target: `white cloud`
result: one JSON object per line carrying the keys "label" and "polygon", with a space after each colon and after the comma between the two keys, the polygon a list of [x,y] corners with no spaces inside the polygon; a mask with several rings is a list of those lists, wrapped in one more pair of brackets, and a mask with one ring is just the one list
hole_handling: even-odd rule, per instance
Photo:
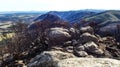
{"label": "white cloud", "polygon": [[120,1],[118,0],[0,0],[0,11],[8,11],[15,10],[13,11],[19,10],[17,11],[29,10],[27,11],[34,10],[72,10],[87,9],[120,9]]}

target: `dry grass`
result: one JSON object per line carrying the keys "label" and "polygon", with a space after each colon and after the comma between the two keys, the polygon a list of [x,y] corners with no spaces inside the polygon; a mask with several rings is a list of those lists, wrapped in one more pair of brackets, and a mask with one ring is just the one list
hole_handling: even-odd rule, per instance
{"label": "dry grass", "polygon": [[2,41],[4,39],[12,38],[14,35],[14,33],[7,33],[9,34],[4,35],[6,36],[0,35],[0,41]]}

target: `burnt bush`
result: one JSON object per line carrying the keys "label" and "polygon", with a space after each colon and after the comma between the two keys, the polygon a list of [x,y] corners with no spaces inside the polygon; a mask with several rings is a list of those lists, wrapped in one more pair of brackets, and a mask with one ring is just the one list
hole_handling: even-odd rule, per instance
{"label": "burnt bush", "polygon": [[9,52],[10,56],[14,57],[10,60],[10,62],[7,61],[9,60],[2,60],[2,62],[1,66],[8,66],[9,64],[13,64],[9,66],[15,66],[15,62],[17,62],[14,60],[23,60],[25,64],[26,63],[27,64],[31,58],[35,57],[35,56],[43,51],[48,49],[49,46],[47,42],[48,40],[48,39],[45,34],[46,34],[45,30],[46,30],[53,27],[59,27],[68,28],[70,27],[69,23],[65,22],[61,22],[60,21],[52,23],[47,22],[43,22],[45,23],[41,22],[34,24],[37,25],[37,29],[31,30],[29,29],[27,24],[23,23],[18,23],[18,22],[14,25],[11,27],[11,29],[14,34],[14,35],[9,41],[9,43],[7,43],[4,49],[6,51],[3,54],[4,57],[4,54],[8,54]]}
{"label": "burnt bush", "polygon": [[[41,38],[44,36],[41,34],[40,33],[36,39],[31,38],[33,37],[28,31],[27,24],[21,23],[17,23],[11,27],[12,31],[14,34],[14,35],[10,40],[9,38],[9,43],[6,44],[4,49],[5,51],[4,50],[3,55],[6,54],[10,53],[9,54],[14,58],[10,60],[15,60],[25,59],[29,60],[29,58],[33,57],[37,54],[35,53],[41,52],[44,48],[44,47],[41,42],[42,42]],[[3,60],[3,64],[2,62],[1,66],[12,64],[10,63],[16,62],[14,61],[11,62],[11,61],[8,63],[7,61],[9,60]],[[12,66],[15,64],[11,65]]]}

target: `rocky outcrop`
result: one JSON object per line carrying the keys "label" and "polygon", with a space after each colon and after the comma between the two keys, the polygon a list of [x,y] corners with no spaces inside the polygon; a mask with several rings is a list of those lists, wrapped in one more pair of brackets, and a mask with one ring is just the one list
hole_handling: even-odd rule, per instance
{"label": "rocky outcrop", "polygon": [[120,61],[119,60],[104,58],[69,58],[71,59],[66,59],[59,62],[58,63],[57,65],[56,63],[56,67],[120,67]]}
{"label": "rocky outcrop", "polygon": [[72,54],[71,53],[67,53],[59,51],[44,51],[44,52],[38,55],[32,59],[28,65],[28,67],[52,67],[59,61],[64,59],[76,57]]}
{"label": "rocky outcrop", "polygon": [[69,30],[62,28],[51,28],[49,32],[47,34],[48,38],[53,42],[57,43],[64,42],[70,39],[71,37],[70,33],[69,35]]}
{"label": "rocky outcrop", "polygon": [[96,43],[98,43],[98,39],[99,40],[96,36],[89,33],[82,33],[84,34],[80,35],[80,42],[83,43],[89,42],[92,41]]}
{"label": "rocky outcrop", "polygon": [[80,32],[83,33],[88,33],[93,34],[94,32],[93,28],[89,26],[84,27],[80,28]]}
{"label": "rocky outcrop", "polygon": [[100,55],[104,53],[101,49],[98,48],[98,45],[93,42],[89,42],[85,44],[84,45],[84,46],[87,52],[90,52],[94,54],[99,54]]}
{"label": "rocky outcrop", "polygon": [[87,57],[89,55],[94,55],[92,56],[97,55],[101,55],[105,52],[103,50],[99,48],[97,44],[93,42],[88,42],[82,45],[79,45],[74,48],[74,54],[79,57]]}
{"label": "rocky outcrop", "polygon": [[[120,44],[116,42],[114,38],[112,37],[102,37],[94,33],[93,28],[92,28],[89,26],[79,29],[75,28],[66,28],[60,27],[48,28],[42,33],[44,36],[40,35],[42,36],[42,38],[38,37],[35,41],[30,47],[29,51],[25,51],[15,56],[19,57],[17,59],[17,61],[21,60],[20,58],[24,59],[22,61],[24,62],[17,62],[17,64],[18,66],[22,64],[22,66],[25,66],[26,63],[28,67],[55,67],[57,63],[57,67],[75,67],[73,66],[80,67],[87,67],[87,65],[91,67],[108,67],[113,65],[113,67],[117,66],[118,67],[119,67],[119,65],[116,61],[120,62],[120,61],[111,59],[103,59],[99,57],[110,58],[115,58],[119,59],[120,57]],[[3,56],[4,60],[10,64],[15,63],[15,64],[11,65],[12,66],[16,64],[16,60],[15,57],[9,54],[7,54]],[[24,55],[22,57],[22,53],[26,55]],[[84,57],[85,58],[80,58],[80,57]],[[69,59],[69,58],[73,58],[74,59]],[[111,62],[111,61],[115,61],[116,62]],[[6,66],[2,66],[0,67],[4,67]],[[13,60],[15,62],[12,62]],[[27,61],[26,59],[27,57]],[[12,58],[12,61],[11,60]]]}

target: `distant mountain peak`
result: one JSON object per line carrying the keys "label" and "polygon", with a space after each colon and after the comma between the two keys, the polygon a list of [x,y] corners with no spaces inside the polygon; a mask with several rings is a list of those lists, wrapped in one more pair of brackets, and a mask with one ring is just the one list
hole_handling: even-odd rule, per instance
{"label": "distant mountain peak", "polygon": [[39,16],[33,20],[36,21],[38,22],[39,21],[47,21],[52,22],[62,19],[58,16],[50,13],[45,13],[47,14],[44,14],[40,16]]}

